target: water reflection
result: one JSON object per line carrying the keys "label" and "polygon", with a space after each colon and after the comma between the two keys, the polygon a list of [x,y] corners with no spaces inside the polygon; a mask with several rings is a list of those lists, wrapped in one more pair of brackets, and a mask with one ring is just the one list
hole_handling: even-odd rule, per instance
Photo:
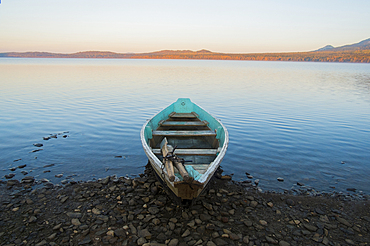
{"label": "water reflection", "polygon": [[[121,175],[139,173],[147,162],[139,138],[140,128],[146,120],[179,97],[188,97],[222,120],[230,132],[230,146],[222,165],[226,172],[235,174],[234,179],[244,180],[246,170],[259,180],[263,189],[288,189],[298,181],[325,190],[330,190],[329,185],[341,191],[351,186],[370,192],[366,179],[370,172],[370,121],[369,83],[370,73],[367,64],[312,63],[232,61],[144,60],[36,59],[5,59],[0,59],[0,134],[4,140],[0,142],[1,175],[9,173],[8,168],[22,163],[27,164],[26,169],[37,177],[55,179],[55,173],[76,174],[75,178],[86,179],[114,174]],[[69,130],[68,138],[60,138],[43,141],[41,137]],[[44,142],[43,152],[29,153],[34,149],[33,142]],[[44,173],[44,166],[52,163],[51,173]],[[285,182],[277,182],[276,177],[284,177]],[[16,178],[22,178],[22,174],[17,170]],[[21,162],[12,162],[21,157]],[[125,158],[113,158],[119,155]]]}

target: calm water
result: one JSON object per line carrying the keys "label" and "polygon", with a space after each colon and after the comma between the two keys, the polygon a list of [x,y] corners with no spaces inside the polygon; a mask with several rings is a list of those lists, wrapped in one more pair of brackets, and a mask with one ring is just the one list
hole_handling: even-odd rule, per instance
{"label": "calm water", "polygon": [[[134,175],[142,172],[147,161],[140,142],[139,131],[146,120],[179,97],[188,97],[222,121],[229,131],[231,142],[222,166],[226,173],[234,173],[234,180],[247,180],[245,172],[249,172],[256,179],[260,179],[260,187],[264,190],[276,190],[289,189],[299,182],[321,191],[344,191],[348,188],[356,188],[370,194],[369,176],[370,170],[370,64],[314,63],[234,61],[144,60],[35,59],[18,59],[0,58],[0,176],[11,173],[9,169],[26,163],[26,168],[15,170],[16,178],[21,180],[23,170],[38,179],[47,178],[55,182],[65,179],[86,180],[114,175]],[[44,144],[41,151],[35,152],[34,142]],[[60,134],[57,139],[42,140],[50,134]],[[61,173],[65,175],[59,180],[53,176]],[[278,177],[284,178],[285,182],[277,182]]]}

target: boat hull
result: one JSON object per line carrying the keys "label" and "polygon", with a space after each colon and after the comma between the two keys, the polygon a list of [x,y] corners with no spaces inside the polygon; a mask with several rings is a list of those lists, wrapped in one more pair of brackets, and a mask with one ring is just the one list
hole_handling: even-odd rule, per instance
{"label": "boat hull", "polygon": [[[222,123],[202,108],[186,98],[179,98],[178,100],[161,111],[154,116],[143,125],[140,133],[142,145],[151,165],[159,178],[176,196],[182,199],[190,200],[198,197],[212,177],[219,166],[226,153],[228,145],[228,132]],[[186,170],[194,176],[190,180],[184,181],[177,171],[174,181],[171,181],[168,172],[164,166],[159,144],[164,138],[168,138],[170,144],[180,147],[174,153],[191,162],[184,164]]]}

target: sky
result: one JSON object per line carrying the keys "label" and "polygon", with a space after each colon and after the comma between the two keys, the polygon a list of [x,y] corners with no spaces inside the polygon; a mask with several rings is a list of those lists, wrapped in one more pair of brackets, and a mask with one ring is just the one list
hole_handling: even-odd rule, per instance
{"label": "sky", "polygon": [[185,1],[163,0],[129,0],[65,0],[61,1],[51,0],[0,0],[0,52],[16,52],[37,51],[71,53],[82,51],[109,51],[122,53],[133,52],[138,53],[165,50],[198,50],[205,49],[216,52],[237,53],[288,52],[316,50],[326,45],[340,46],[359,42],[370,37],[370,0],[312,0],[308,1],[292,0],[189,0]]}

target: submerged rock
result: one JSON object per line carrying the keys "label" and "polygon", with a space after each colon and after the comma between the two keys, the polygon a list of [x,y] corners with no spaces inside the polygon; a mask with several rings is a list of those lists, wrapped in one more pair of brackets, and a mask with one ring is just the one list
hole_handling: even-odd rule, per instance
{"label": "submerged rock", "polygon": [[29,153],[33,153],[38,152],[44,150],[42,149],[35,149],[37,150],[33,150]]}
{"label": "submerged rock", "polygon": [[10,173],[10,174],[3,176],[7,179],[10,179],[14,177],[16,175],[14,173]]}
{"label": "submerged rock", "polygon": [[23,178],[22,178],[21,182],[24,183],[33,183],[35,180],[36,179],[32,176],[27,176]]}

